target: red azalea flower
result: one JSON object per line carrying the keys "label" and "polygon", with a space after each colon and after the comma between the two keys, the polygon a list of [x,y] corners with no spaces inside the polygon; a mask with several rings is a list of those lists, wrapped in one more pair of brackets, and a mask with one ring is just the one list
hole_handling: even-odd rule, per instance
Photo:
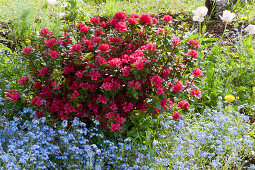
{"label": "red azalea flower", "polygon": [[38,70],[39,74],[37,75],[45,75],[49,73],[51,71],[46,67],[44,67]]}
{"label": "red azalea flower", "polygon": [[156,114],[160,113],[160,110],[158,108],[154,108],[153,113]]}
{"label": "red azalea flower", "polygon": [[166,15],[163,17],[163,21],[165,21],[169,22],[173,20],[171,16],[170,15]]}
{"label": "red azalea flower", "polygon": [[116,29],[120,32],[125,32],[127,30],[127,26],[125,22],[118,22],[115,26]]}
{"label": "red azalea flower", "polygon": [[155,24],[159,21],[155,18],[152,18],[152,22]]}
{"label": "red azalea flower", "polygon": [[128,76],[130,73],[130,67],[129,66],[125,66],[122,70],[123,74],[123,76]]}
{"label": "red azalea flower", "polygon": [[105,104],[107,104],[108,99],[103,95],[99,94],[97,100],[102,103]]}
{"label": "red azalea flower", "polygon": [[139,16],[136,12],[135,14],[133,14],[132,13],[131,18],[139,18]]}
{"label": "red azalea flower", "polygon": [[161,77],[157,75],[153,76],[151,80],[156,87],[161,87],[161,84],[163,81],[162,77]]}
{"label": "red azalea flower", "polygon": [[52,38],[48,40],[45,40],[45,45],[46,43],[47,47],[51,48],[52,46],[58,44],[59,42],[56,38]]}
{"label": "red azalea flower", "polygon": [[29,79],[27,77],[24,77],[20,78],[20,80],[18,82],[24,85],[27,83],[25,82]]}
{"label": "red azalea flower", "polygon": [[40,36],[45,35],[48,33],[49,33],[47,28],[43,28],[45,29],[41,29],[39,33]]}
{"label": "red azalea flower", "polygon": [[71,51],[71,52],[75,52],[82,51],[82,46],[80,44],[76,43],[72,46]]}
{"label": "red azalea flower", "polygon": [[118,114],[117,116],[114,120],[118,123],[122,124],[126,121],[125,120],[123,117],[119,117],[119,116]]}
{"label": "red azalea flower", "polygon": [[51,57],[52,58],[58,58],[56,57],[60,54],[58,52],[53,50],[50,50],[46,52],[46,55]]}
{"label": "red azalea flower", "polygon": [[159,29],[155,32],[159,35],[162,35],[164,30],[163,28],[157,28]]}
{"label": "red azalea flower", "polygon": [[111,124],[111,126],[109,128],[112,132],[116,130],[120,131],[122,128],[120,125],[121,124]]}
{"label": "red azalea flower", "polygon": [[137,81],[134,85],[135,88],[139,89],[141,86],[141,84]]}
{"label": "red azalea flower", "polygon": [[78,71],[75,73],[78,78],[82,78],[83,77],[83,73],[80,71]]}
{"label": "red azalea flower", "polygon": [[141,49],[151,51],[157,51],[156,45],[155,44],[147,43],[147,44],[141,47]]}
{"label": "red azalea flower", "polygon": [[44,115],[44,111],[42,110],[41,112],[37,112],[36,115],[38,119],[42,118]]}
{"label": "red azalea flower", "polygon": [[95,80],[96,81],[100,76],[100,75],[99,71],[91,71],[89,74],[91,78],[91,80]]}
{"label": "red azalea flower", "polygon": [[184,91],[183,90],[183,86],[181,82],[177,81],[175,81],[175,85],[172,86],[172,90],[175,92],[179,91],[180,92]]}
{"label": "red azalea flower", "polygon": [[28,53],[32,52],[34,50],[32,48],[28,47],[24,48],[23,49],[23,53],[27,54]]}
{"label": "red azalea flower", "polygon": [[19,99],[21,95],[16,92],[17,93],[13,93],[11,96],[11,100],[14,102],[15,102]]}
{"label": "red azalea flower", "polygon": [[48,34],[54,35],[54,33],[53,32],[49,32],[47,28],[43,28],[45,29],[40,30],[39,35],[43,37],[49,37]]}
{"label": "red azalea flower", "polygon": [[182,100],[178,103],[178,107],[181,108],[189,109],[189,105],[191,105],[187,102],[189,101]]}
{"label": "red azalea flower", "polygon": [[203,75],[203,73],[199,68],[195,68],[193,73],[191,74],[194,75],[195,77],[199,77],[197,76]]}
{"label": "red azalea flower", "polygon": [[191,95],[196,97],[199,98],[201,97],[201,92],[199,88],[197,89],[191,89],[190,95],[191,93]]}
{"label": "red azalea flower", "polygon": [[123,106],[123,110],[126,112],[127,112],[131,110],[132,110],[134,105],[130,102],[128,103],[129,102],[125,102],[121,105]]}
{"label": "red azalea flower", "polygon": [[170,74],[170,69],[169,68],[165,68],[163,71],[163,75],[166,80],[168,77],[169,72]]}
{"label": "red azalea flower", "polygon": [[113,58],[112,60],[108,61],[110,67],[119,66],[121,66],[121,59],[117,58]]}
{"label": "red azalea flower", "polygon": [[178,119],[180,115],[180,113],[178,112],[174,112],[172,115],[172,116],[174,119]]}
{"label": "red azalea flower", "polygon": [[80,28],[80,32],[81,32],[85,33],[89,31],[91,29],[89,27],[85,25],[86,26],[84,26]]}
{"label": "red azalea flower", "polygon": [[192,56],[194,57],[192,58],[197,58],[198,54],[198,51],[192,49],[188,51],[188,54]]}
{"label": "red azalea flower", "polygon": [[134,18],[129,18],[128,21],[129,24],[132,25],[138,24],[138,21]]}
{"label": "red azalea flower", "polygon": [[90,22],[96,25],[100,23],[100,18],[95,17],[91,19],[90,18]]}
{"label": "red azalea flower", "polygon": [[135,61],[134,66],[138,69],[136,70],[141,70],[145,68],[143,67],[144,65],[143,61],[140,60],[136,60],[136,63]]}
{"label": "red azalea flower", "polygon": [[37,82],[32,85],[38,88],[40,88],[42,84],[39,82]]}
{"label": "red azalea flower", "polygon": [[103,88],[107,91],[111,90],[112,84],[113,83],[108,82],[104,82],[102,85]]}
{"label": "red azalea flower", "polygon": [[173,37],[175,38],[171,39],[171,43],[172,42],[175,44],[173,45],[177,45],[181,43],[181,40],[177,37]]}
{"label": "red azalea flower", "polygon": [[67,33],[62,36],[64,37],[60,37],[61,43],[61,45],[65,47],[69,44],[73,42],[72,41],[69,36],[71,35]]}
{"label": "red azalea flower", "polygon": [[83,44],[87,46],[89,46],[91,43],[91,41],[89,40],[83,40]]}
{"label": "red azalea flower", "polygon": [[84,24],[80,24],[77,26],[75,27],[78,28],[80,31],[81,32],[85,33],[89,31],[91,29],[89,27]]}
{"label": "red azalea flower", "polygon": [[100,26],[103,28],[106,27],[107,24],[104,20]]}
{"label": "red azalea flower", "polygon": [[188,44],[193,45],[195,47],[199,47],[200,44],[199,41],[192,39],[191,38],[188,42]]}
{"label": "red azalea flower", "polygon": [[98,46],[98,50],[105,52],[109,52],[110,50],[108,45],[106,44],[101,44]]}
{"label": "red azalea flower", "polygon": [[78,91],[75,91],[71,94],[70,99],[72,99],[78,97],[80,94],[79,95]]}
{"label": "red azalea flower", "polygon": [[164,94],[164,92],[162,88],[158,87],[157,90],[156,94],[157,93],[159,95]]}
{"label": "red azalea flower", "polygon": [[39,97],[35,96],[37,97],[33,97],[30,102],[35,104],[35,105],[39,106],[43,105],[43,102],[42,101]]}
{"label": "red azalea flower", "polygon": [[114,18],[121,19],[119,20],[124,21],[126,18],[127,17],[126,12],[122,11],[118,11],[120,12],[116,12],[114,16]]}
{"label": "red azalea flower", "polygon": [[152,19],[151,15],[147,13],[142,13],[144,14],[141,14],[140,18],[140,22],[141,22],[146,25],[149,25],[153,22]]}
{"label": "red azalea flower", "polygon": [[101,31],[98,27],[95,32],[96,35],[98,36],[104,33],[105,32]]}

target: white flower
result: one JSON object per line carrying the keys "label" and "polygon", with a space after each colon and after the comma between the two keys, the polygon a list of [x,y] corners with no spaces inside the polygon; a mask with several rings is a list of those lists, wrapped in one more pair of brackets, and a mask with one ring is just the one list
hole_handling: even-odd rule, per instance
{"label": "white flower", "polygon": [[221,19],[225,22],[230,22],[234,19],[236,14],[229,12],[231,11],[226,10],[224,11],[223,12],[223,16],[220,16]]}
{"label": "white flower", "polygon": [[55,0],[47,0],[48,3],[52,5],[56,5],[58,2]]}
{"label": "white flower", "polygon": [[153,145],[157,145],[159,142],[157,140],[153,140]]}
{"label": "white flower", "polygon": [[61,7],[67,7],[67,3],[65,2],[61,4]]}
{"label": "white flower", "polygon": [[205,15],[207,15],[208,9],[207,7],[198,7],[197,9],[192,11],[194,15],[193,17],[193,21],[203,22],[204,20]]}
{"label": "white flower", "polygon": [[255,25],[250,25],[252,24],[249,25],[244,29],[250,33],[248,34],[255,34]]}
{"label": "white flower", "polygon": [[59,13],[59,17],[62,18],[67,14],[64,12],[61,13]]}

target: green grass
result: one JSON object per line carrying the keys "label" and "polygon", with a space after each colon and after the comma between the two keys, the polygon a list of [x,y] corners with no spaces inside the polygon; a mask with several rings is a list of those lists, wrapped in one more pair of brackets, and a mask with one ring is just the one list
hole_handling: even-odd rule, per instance
{"label": "green grass", "polygon": [[[169,14],[185,13],[191,16],[193,10],[200,6],[204,6],[205,0],[134,0],[68,0],[60,0],[58,5],[54,6],[50,5],[46,0],[2,0],[0,3],[0,21],[8,25],[11,30],[10,34],[8,35],[11,42],[12,46],[17,46],[17,43],[22,42],[33,37],[33,35],[43,28],[48,28],[57,34],[60,32],[62,22],[59,15],[62,12],[70,13],[71,11],[67,8],[62,7],[61,3],[65,2],[69,5],[76,3],[72,12],[76,12],[78,20],[89,20],[92,16],[112,17],[116,11],[126,11],[128,15],[135,13],[141,14],[142,13],[150,13],[156,16],[161,13],[171,13]],[[255,0],[251,0],[250,4],[241,4],[239,3],[233,6],[233,10],[237,15],[236,20],[244,22],[254,23],[255,9]]]}

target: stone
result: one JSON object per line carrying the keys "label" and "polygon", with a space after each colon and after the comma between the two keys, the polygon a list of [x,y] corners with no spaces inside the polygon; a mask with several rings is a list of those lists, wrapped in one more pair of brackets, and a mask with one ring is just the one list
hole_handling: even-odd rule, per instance
{"label": "stone", "polygon": [[247,2],[251,0],[206,0],[205,4],[208,9],[208,14],[210,15],[211,13],[211,17],[214,18],[219,19],[220,17],[218,16],[222,15],[224,10],[228,10],[225,8],[229,5],[235,5],[237,2],[242,3],[249,3]]}

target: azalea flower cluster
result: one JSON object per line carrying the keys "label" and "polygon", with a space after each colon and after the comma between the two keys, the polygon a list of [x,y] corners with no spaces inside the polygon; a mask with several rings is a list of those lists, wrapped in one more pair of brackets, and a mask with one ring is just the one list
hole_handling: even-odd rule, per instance
{"label": "azalea flower cluster", "polygon": [[39,34],[38,42],[30,47],[23,48],[23,56],[28,59],[31,72],[31,79],[21,78],[20,83],[26,87],[28,82],[33,84],[31,89],[34,93],[34,98],[28,102],[35,104],[38,111],[37,117],[42,117],[46,114],[50,114],[54,119],[71,120],[75,117],[83,118],[88,117],[99,121],[101,127],[107,128],[112,131],[121,130],[124,123],[129,121],[129,116],[133,114],[133,110],[138,110],[152,115],[156,115],[163,111],[170,111],[176,120],[180,114],[188,111],[190,103],[189,99],[194,98],[200,98],[201,94],[200,90],[196,85],[203,73],[199,68],[195,67],[194,63],[197,62],[199,42],[193,39],[184,39],[175,35],[169,36],[171,31],[168,27],[155,29],[156,22],[163,22],[167,25],[170,25],[173,19],[168,15],[164,16],[160,21],[146,13],[140,15],[134,14],[128,18],[125,12],[121,11],[115,14],[112,20],[102,21],[96,17],[92,18],[89,23],[85,24],[81,23],[77,25],[76,29],[64,34],[59,38],[47,29],[42,29]]}

